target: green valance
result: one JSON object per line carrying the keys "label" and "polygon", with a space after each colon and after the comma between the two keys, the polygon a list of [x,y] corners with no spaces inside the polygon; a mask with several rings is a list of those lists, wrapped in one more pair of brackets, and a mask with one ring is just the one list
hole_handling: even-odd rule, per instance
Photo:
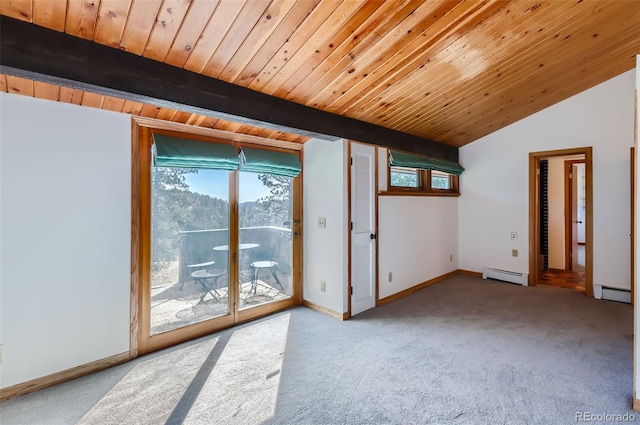
{"label": "green valance", "polygon": [[390,165],[395,166],[438,171],[444,172],[458,176],[464,171],[464,168],[458,163],[406,153],[394,151],[389,151]]}
{"label": "green valance", "polygon": [[244,171],[269,174],[288,177],[296,177],[300,174],[301,168],[300,162],[296,154],[277,151],[265,150],[242,147],[240,154],[240,170]]}
{"label": "green valance", "polygon": [[233,170],[238,169],[240,160],[236,149],[233,145],[192,140],[157,134],[153,134],[155,144],[153,158],[155,166],[162,167],[189,168],[228,170]]}

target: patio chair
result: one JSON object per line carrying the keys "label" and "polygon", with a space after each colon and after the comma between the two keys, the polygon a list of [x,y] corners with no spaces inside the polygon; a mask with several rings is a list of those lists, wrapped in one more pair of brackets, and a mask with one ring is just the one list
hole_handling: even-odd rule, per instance
{"label": "patio chair", "polygon": [[182,234],[179,238],[181,272],[180,277],[181,284],[179,289],[182,290],[187,279],[183,278],[187,275],[191,276],[192,278],[197,279],[193,275],[194,272],[203,270],[214,265],[216,261],[205,259],[203,262],[199,253],[201,252],[198,250],[193,237],[188,234]]}
{"label": "patio chair", "polygon": [[275,281],[282,290],[284,290],[277,273],[278,267],[277,256],[278,256],[282,240],[284,237],[284,233],[280,232],[276,239],[275,243],[273,245],[273,251],[270,258],[265,260],[254,261],[250,263],[250,268],[252,273],[251,288],[255,293],[260,270],[265,269],[269,269]]}

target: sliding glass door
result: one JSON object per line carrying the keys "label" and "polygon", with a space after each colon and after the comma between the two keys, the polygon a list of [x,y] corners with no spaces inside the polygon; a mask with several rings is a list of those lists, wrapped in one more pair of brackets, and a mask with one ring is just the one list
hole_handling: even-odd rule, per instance
{"label": "sliding glass door", "polygon": [[139,194],[134,193],[133,250],[132,263],[136,288],[132,293],[135,307],[132,311],[132,335],[136,335],[132,350],[133,356],[166,347],[295,305],[300,297],[300,274],[301,242],[297,236],[299,232],[300,200],[295,196],[300,190],[298,154],[294,151],[274,151],[260,147],[248,148],[235,143],[194,139],[169,132],[156,133],[149,128],[140,131],[139,165],[134,167],[134,186],[139,186]]}

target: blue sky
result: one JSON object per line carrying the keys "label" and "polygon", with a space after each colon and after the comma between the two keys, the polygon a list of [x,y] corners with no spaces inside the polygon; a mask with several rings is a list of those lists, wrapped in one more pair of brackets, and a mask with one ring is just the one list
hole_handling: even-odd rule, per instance
{"label": "blue sky", "polygon": [[[228,201],[229,172],[225,171],[200,169],[197,174],[186,174],[186,181],[193,192],[202,193]],[[253,201],[268,195],[269,191],[258,178],[258,173],[240,172],[240,197],[239,202]]]}

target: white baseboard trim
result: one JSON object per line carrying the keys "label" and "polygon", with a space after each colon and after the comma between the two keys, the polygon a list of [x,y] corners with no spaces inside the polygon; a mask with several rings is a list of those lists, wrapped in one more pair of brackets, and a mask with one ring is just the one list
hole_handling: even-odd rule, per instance
{"label": "white baseboard trim", "polygon": [[594,292],[594,298],[598,299],[614,301],[626,303],[631,303],[631,294],[630,290],[612,287],[608,287],[600,284],[593,284]]}

